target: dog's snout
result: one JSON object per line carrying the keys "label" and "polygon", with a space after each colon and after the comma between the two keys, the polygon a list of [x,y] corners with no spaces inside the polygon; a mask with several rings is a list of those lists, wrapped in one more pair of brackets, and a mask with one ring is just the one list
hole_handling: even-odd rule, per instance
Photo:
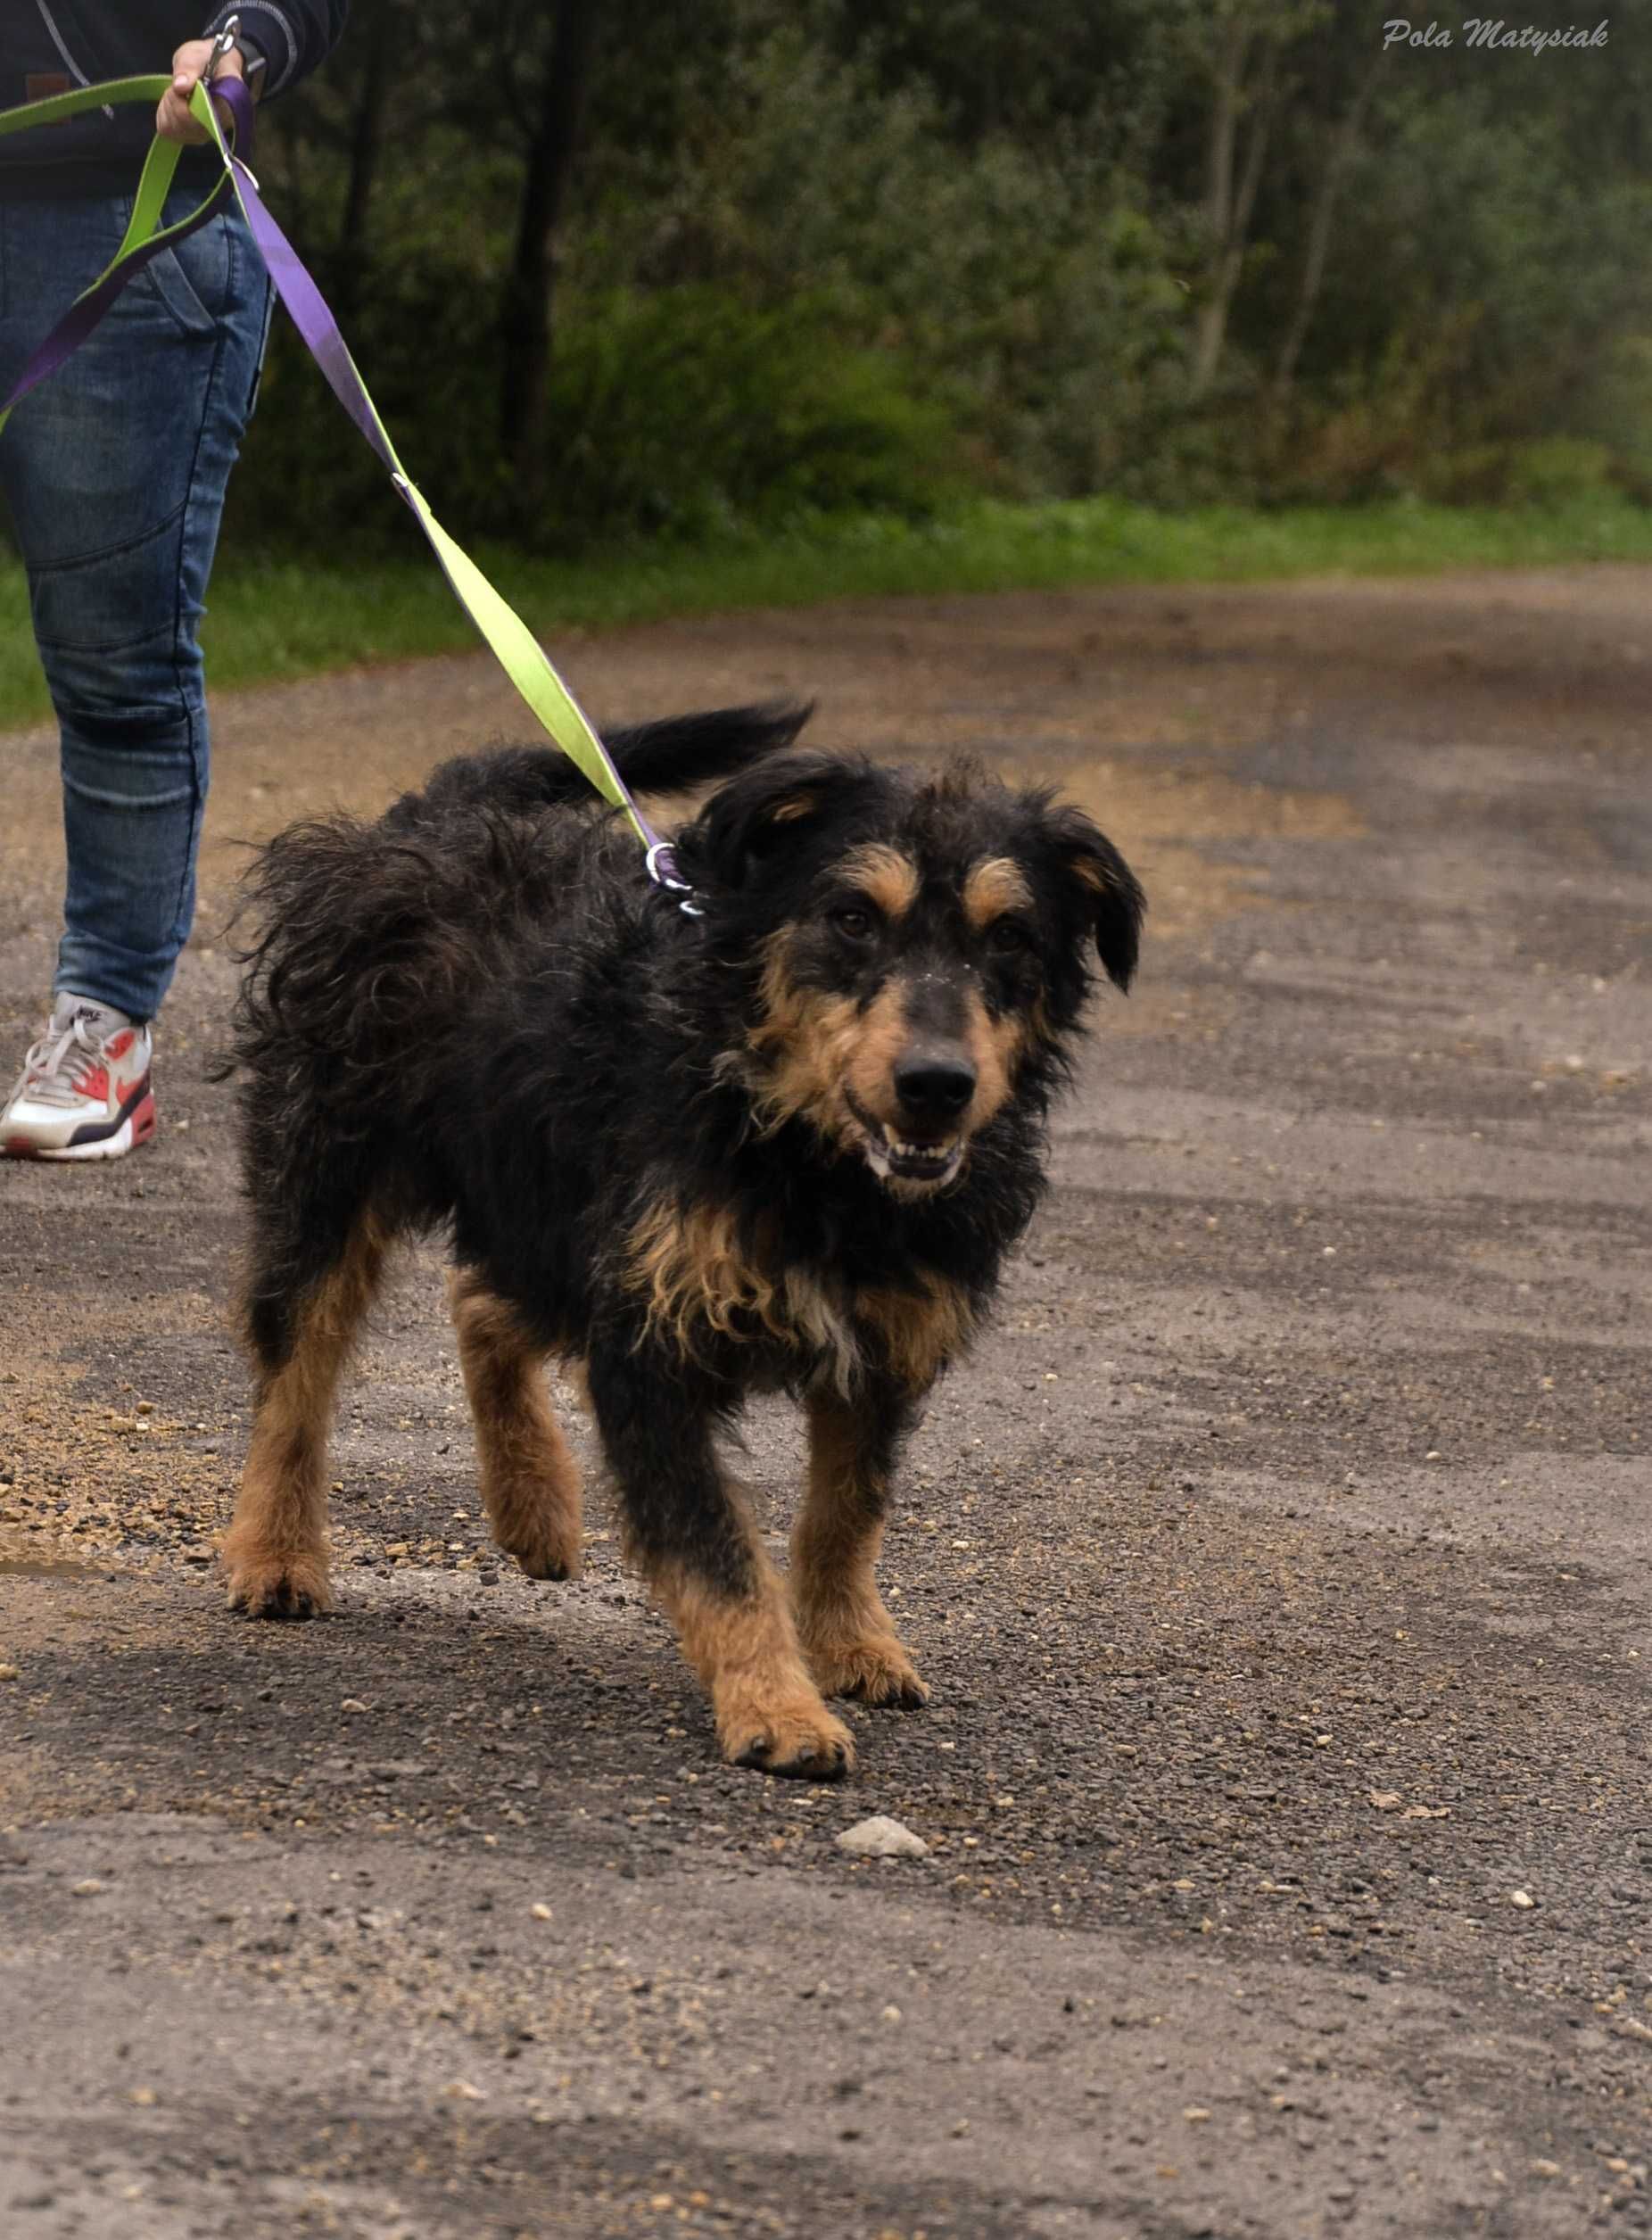
{"label": "dog's snout", "polygon": [[971,1100],[977,1083],[976,1068],[962,1055],[949,1053],[911,1053],[894,1068],[894,1087],[901,1105],[915,1120],[934,1124],[957,1118]]}

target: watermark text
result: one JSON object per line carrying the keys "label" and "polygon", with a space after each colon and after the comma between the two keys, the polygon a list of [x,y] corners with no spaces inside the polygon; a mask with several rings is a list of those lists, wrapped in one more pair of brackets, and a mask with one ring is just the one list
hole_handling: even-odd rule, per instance
{"label": "watermark text", "polygon": [[[1608,44],[1609,19],[1602,19],[1592,29],[1584,26],[1547,30],[1532,25],[1512,25],[1503,19],[1470,17],[1461,28],[1461,43],[1465,47],[1499,50],[1521,50],[1538,55],[1552,48],[1598,48]],[[1398,45],[1414,48],[1443,49],[1458,45],[1458,33],[1433,21],[1420,28],[1406,18],[1387,20],[1384,26],[1384,49]]]}

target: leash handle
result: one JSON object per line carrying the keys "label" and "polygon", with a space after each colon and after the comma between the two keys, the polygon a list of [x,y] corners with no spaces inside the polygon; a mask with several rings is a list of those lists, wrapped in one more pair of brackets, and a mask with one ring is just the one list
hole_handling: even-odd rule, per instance
{"label": "leash handle", "polygon": [[[519,693],[557,747],[573,760],[599,795],[625,815],[644,847],[648,877],[665,890],[679,893],[685,913],[698,915],[667,846],[648,822],[586,715],[533,632],[439,521],[404,468],[333,315],[312,278],[267,207],[244,155],[253,145],[254,103],[242,79],[227,76],[195,83],[188,106],[219,152],[225,173],[197,209],[169,228],[158,224],[181,149],[157,136],[146,159],[130,223],[116,256],[32,353],[10,396],[0,403],[0,431],[15,403],[58,368],[96,326],[127,282],[152,259],[203,225],[234,193],[283,303],[335,394],[389,473],[395,489],[415,516],[452,590]],[[88,108],[143,101],[156,104],[171,85],[169,76],[150,76],[102,84],[0,112],[0,136],[61,120]],[[227,136],[217,111],[219,104],[230,113]]]}

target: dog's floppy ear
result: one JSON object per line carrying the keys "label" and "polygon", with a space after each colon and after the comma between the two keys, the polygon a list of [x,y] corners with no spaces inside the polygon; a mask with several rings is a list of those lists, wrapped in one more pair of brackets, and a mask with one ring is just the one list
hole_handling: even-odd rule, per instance
{"label": "dog's floppy ear", "polygon": [[1119,989],[1127,992],[1137,964],[1141,925],[1146,905],[1143,890],[1119,851],[1086,814],[1072,806],[1050,811],[1045,826],[1074,906],[1086,917],[1103,970]]}
{"label": "dog's floppy ear", "polygon": [[733,890],[744,886],[763,863],[797,843],[850,798],[875,783],[874,773],[866,763],[829,754],[793,754],[767,763],[723,787],[678,839],[677,855],[680,866],[694,884],[709,883]]}

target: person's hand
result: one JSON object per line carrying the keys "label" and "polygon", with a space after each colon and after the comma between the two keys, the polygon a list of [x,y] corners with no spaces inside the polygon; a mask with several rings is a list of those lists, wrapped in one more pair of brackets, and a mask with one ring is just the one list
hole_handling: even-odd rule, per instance
{"label": "person's hand", "polygon": [[[186,145],[203,144],[210,136],[189,112],[191,93],[206,70],[218,44],[213,38],[202,37],[185,42],[173,55],[173,81],[157,107],[155,129],[161,136]],[[240,52],[232,47],[221,56],[215,76],[244,77]]]}

